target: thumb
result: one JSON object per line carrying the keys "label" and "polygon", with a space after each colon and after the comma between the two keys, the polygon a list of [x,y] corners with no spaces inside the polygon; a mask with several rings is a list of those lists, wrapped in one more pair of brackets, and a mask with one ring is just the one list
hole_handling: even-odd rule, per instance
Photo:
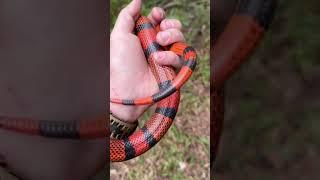
{"label": "thumb", "polygon": [[135,23],[136,18],[139,16],[141,9],[142,1],[140,0],[132,0],[130,4],[128,4],[125,8],[121,10],[115,24],[113,31],[128,33],[130,33],[133,31]]}

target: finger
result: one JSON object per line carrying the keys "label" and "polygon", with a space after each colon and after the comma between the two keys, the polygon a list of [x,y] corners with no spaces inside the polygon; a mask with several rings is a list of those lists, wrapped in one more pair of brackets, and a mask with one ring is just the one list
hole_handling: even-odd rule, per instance
{"label": "finger", "polygon": [[184,37],[181,31],[177,29],[167,29],[169,30],[161,31],[157,34],[157,35],[156,39],[159,44],[163,46],[166,46],[176,42],[180,42],[184,41]]}
{"label": "finger", "polygon": [[162,8],[158,7],[154,7],[148,16],[148,17],[155,26],[159,24],[165,17],[165,12]]}
{"label": "finger", "polygon": [[139,16],[141,9],[141,0],[132,0],[130,4],[125,7],[125,8],[121,10],[115,24],[113,31],[120,32],[130,33],[133,31],[135,23],[135,19]]}
{"label": "finger", "polygon": [[155,61],[160,65],[164,65],[168,66],[170,65],[178,69],[182,67],[183,63],[183,60],[177,55],[174,52],[170,51],[162,51],[154,54]]}
{"label": "finger", "polygon": [[175,29],[179,29],[179,31],[182,27],[182,23],[179,20],[175,19],[164,19],[160,24],[160,30],[164,31],[162,30]]}

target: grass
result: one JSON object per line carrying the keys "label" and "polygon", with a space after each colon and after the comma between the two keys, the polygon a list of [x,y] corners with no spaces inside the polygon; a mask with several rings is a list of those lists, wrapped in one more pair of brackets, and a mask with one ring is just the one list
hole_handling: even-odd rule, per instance
{"label": "grass", "polygon": [[[178,114],[173,125],[165,136],[153,149],[141,156],[127,162],[111,164],[111,179],[205,179],[209,179],[209,107],[209,80],[210,76],[209,61],[210,26],[209,23],[209,0],[198,0],[194,1],[180,0],[155,0],[153,1],[144,1],[142,14],[147,15],[150,11],[152,7],[157,6],[165,8],[167,17],[179,19],[183,25],[183,32],[188,43],[194,46],[198,54],[198,65],[194,74],[182,90],[182,98]],[[111,22],[114,23],[119,12],[130,0],[111,0]]]}

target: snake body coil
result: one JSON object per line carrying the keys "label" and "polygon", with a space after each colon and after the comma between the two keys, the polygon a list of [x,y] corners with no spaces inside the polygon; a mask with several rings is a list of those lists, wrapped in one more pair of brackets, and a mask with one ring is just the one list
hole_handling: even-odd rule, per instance
{"label": "snake body coil", "polygon": [[148,61],[150,67],[156,79],[159,84],[159,92],[156,93],[148,97],[144,97],[137,99],[122,99],[112,98],[109,100],[113,103],[127,105],[146,105],[156,103],[169,96],[181,88],[184,83],[189,79],[192,73],[196,66],[196,54],[194,49],[186,44],[181,42],[172,44],[169,49],[174,52],[178,55],[184,60],[184,64],[178,74],[174,78],[170,78],[174,73],[170,67],[166,67],[158,65],[154,62],[152,55],[155,51],[156,52],[163,49],[156,41],[156,32],[151,22],[145,17],[141,16],[138,20],[136,24],[136,31],[139,38],[146,57]]}
{"label": "snake body coil", "polygon": [[[148,150],[158,142],[168,130],[174,119],[177,112],[180,100],[180,94],[179,89],[188,79],[191,75],[196,65],[196,54],[193,48],[181,42],[175,43],[168,48],[183,59],[185,63],[177,76],[172,68],[156,64],[153,58],[153,53],[162,50],[162,47],[156,43],[156,31],[150,21],[145,17],[140,17],[136,24],[136,31],[148,61],[150,67],[158,83],[159,88],[159,92],[152,96],[136,100],[113,100],[126,105],[131,105],[148,104],[160,101],[157,105],[155,112],[143,127],[124,140],[111,140],[110,145],[110,161],[122,161],[130,159],[140,155]],[[26,134],[54,138],[81,139],[86,139],[109,138],[107,126],[108,121],[105,115],[102,118],[68,121],[46,121],[17,117],[10,117],[0,116],[0,128]]]}
{"label": "snake body coil", "polygon": [[130,159],[140,155],[147,151],[157,143],[165,134],[171,125],[177,113],[180,100],[180,94],[179,89],[188,79],[191,75],[196,65],[196,53],[194,49],[183,42],[175,43],[168,48],[169,50],[174,52],[184,60],[184,64],[177,76],[176,75],[174,70],[170,67],[157,65],[152,54],[163,49],[156,41],[156,31],[149,19],[142,16],[136,21],[136,32],[141,42],[142,47],[144,51],[149,65],[158,83],[159,92],[150,97],[133,100],[129,100],[111,99],[111,102],[127,105],[137,105],[148,104],[158,102],[155,112],[142,128],[138,130],[128,137],[123,140],[117,140],[111,139],[110,146],[110,161],[122,161]]}

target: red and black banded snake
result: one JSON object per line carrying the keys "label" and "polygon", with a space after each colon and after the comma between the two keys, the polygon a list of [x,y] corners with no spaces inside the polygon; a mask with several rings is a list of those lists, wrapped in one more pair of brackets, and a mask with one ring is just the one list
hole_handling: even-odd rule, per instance
{"label": "red and black banded snake", "polygon": [[[153,53],[162,49],[160,45],[155,42],[156,31],[150,21],[145,17],[141,16],[136,23],[136,32],[140,40],[149,64],[158,83],[159,88],[159,92],[149,97],[136,100],[119,100],[111,99],[112,102],[118,102],[127,105],[136,105],[149,104],[157,102],[157,107],[155,112],[143,127],[124,140],[111,140],[110,145],[110,161],[124,161],[138,156],[147,151],[159,141],[167,131],[172,123],[177,112],[180,100],[180,94],[179,90],[184,83],[189,79],[196,65],[196,54],[193,48],[182,42],[172,44],[168,49],[174,52],[184,60],[184,64],[177,76],[174,69],[170,67],[157,65],[154,61],[153,57]],[[20,117],[10,117],[0,116],[0,128],[21,133],[46,137],[51,138],[82,139],[87,139],[108,138],[109,134],[106,115],[96,118],[82,120],[64,121],[39,120]]]}
{"label": "red and black banded snake", "polygon": [[142,128],[138,130],[128,137],[122,140],[117,140],[111,139],[110,146],[110,161],[122,161],[130,159],[140,155],[147,151],[157,143],[165,134],[171,125],[177,113],[180,100],[180,94],[179,90],[184,83],[188,80],[196,66],[196,53],[193,48],[182,42],[175,43],[166,49],[172,51],[178,55],[184,60],[184,64],[177,76],[173,68],[166,66],[161,66],[156,63],[152,54],[163,49],[156,41],[156,35],[157,31],[153,26],[153,25],[148,18],[141,16],[136,23],[136,33],[140,40],[149,65],[158,83],[159,92],[149,97],[129,100],[111,99],[111,102],[126,105],[139,105],[152,104],[158,102],[155,112]]}
{"label": "red and black banded snake", "polygon": [[153,29],[153,26],[146,17],[141,16],[138,20],[136,26],[136,31],[139,38],[141,42],[142,47],[148,60],[149,65],[156,79],[159,84],[159,92],[147,97],[144,97],[136,99],[124,99],[112,98],[109,100],[113,103],[127,105],[146,105],[156,103],[169,96],[181,88],[184,83],[189,79],[196,65],[196,54],[194,49],[186,44],[182,42],[172,44],[169,50],[174,52],[178,55],[183,59],[184,63],[181,69],[174,79],[165,76],[169,74],[173,74],[172,70],[168,67],[164,67],[156,64],[153,59],[152,54],[157,51],[161,50],[161,46],[155,41],[156,35]]}

